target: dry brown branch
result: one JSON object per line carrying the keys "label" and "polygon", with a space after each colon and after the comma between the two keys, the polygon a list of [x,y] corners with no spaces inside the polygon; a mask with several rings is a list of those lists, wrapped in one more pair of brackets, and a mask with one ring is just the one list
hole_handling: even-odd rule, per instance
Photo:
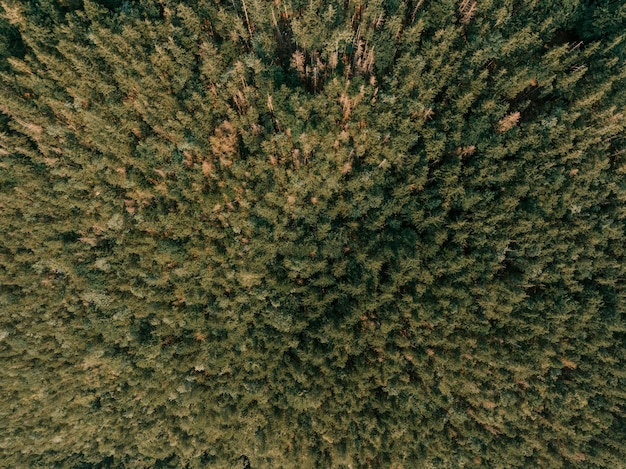
{"label": "dry brown branch", "polygon": [[520,112],[514,112],[509,114],[499,121],[498,128],[499,132],[503,133],[509,130],[515,126],[518,122],[520,118]]}

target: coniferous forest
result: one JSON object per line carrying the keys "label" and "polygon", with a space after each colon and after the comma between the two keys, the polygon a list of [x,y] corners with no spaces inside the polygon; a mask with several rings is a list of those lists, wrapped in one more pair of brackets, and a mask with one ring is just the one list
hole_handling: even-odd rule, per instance
{"label": "coniferous forest", "polygon": [[460,468],[621,468],[626,460],[626,3],[622,0],[2,0],[0,13],[0,454],[3,467],[90,468]]}

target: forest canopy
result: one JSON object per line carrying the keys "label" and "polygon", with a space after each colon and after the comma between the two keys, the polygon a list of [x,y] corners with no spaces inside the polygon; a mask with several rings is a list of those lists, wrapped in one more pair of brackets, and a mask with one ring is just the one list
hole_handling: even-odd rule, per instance
{"label": "forest canopy", "polygon": [[434,467],[621,467],[626,459],[626,235],[626,125],[625,2],[618,0],[370,0],[185,0],[1,0],[0,15],[0,454],[7,467],[129,468],[176,467]]}

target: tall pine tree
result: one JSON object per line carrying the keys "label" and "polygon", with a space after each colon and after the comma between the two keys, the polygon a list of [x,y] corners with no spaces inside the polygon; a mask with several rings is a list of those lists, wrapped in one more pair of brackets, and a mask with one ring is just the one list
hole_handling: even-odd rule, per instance
{"label": "tall pine tree", "polygon": [[624,416],[624,277],[625,127],[624,8],[619,2],[363,1],[99,1],[3,1],[0,28],[0,261],[1,453],[8,467],[383,467],[619,467],[626,458]]}

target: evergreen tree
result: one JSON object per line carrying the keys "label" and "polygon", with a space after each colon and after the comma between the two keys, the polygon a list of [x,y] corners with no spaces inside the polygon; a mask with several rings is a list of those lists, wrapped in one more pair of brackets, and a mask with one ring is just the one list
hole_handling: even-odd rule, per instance
{"label": "evergreen tree", "polygon": [[2,459],[11,467],[497,467],[619,467],[626,458],[625,389],[625,128],[624,6],[620,2],[364,1],[97,1],[4,1],[0,28],[0,323]]}

